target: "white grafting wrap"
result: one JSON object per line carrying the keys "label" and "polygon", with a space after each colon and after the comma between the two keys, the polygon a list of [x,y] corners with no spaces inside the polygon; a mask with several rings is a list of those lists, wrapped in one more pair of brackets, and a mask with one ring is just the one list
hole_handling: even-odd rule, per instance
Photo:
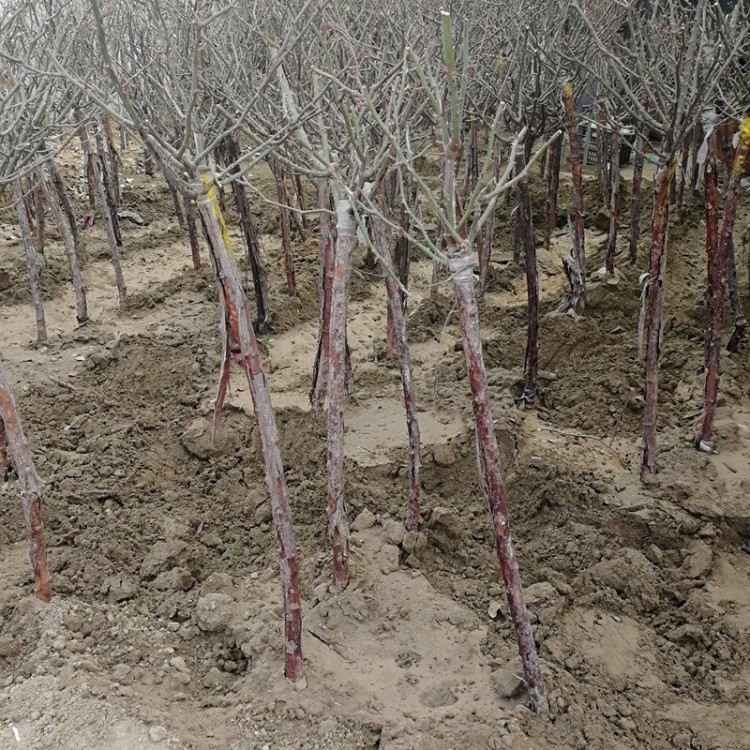
{"label": "white grafting wrap", "polygon": [[337,219],[336,228],[339,235],[345,234],[352,235],[355,233],[355,221],[351,209],[351,202],[347,199],[343,199],[336,202],[336,211]]}
{"label": "white grafting wrap", "polygon": [[455,283],[464,283],[473,281],[473,260],[471,256],[454,256],[448,258],[448,266],[452,277]]}

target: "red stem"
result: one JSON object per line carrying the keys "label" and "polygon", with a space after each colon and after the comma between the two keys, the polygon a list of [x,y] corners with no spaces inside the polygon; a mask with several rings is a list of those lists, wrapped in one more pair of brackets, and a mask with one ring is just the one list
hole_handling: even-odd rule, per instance
{"label": "red stem", "polygon": [[279,212],[281,237],[287,283],[287,294],[292,297],[297,295],[295,272],[291,243],[291,228],[289,202],[284,173],[282,166],[273,158],[271,163],[277,190],[277,197],[279,204]]}
{"label": "red stem", "polygon": [[646,302],[647,349],[646,354],[645,403],[643,422],[642,455],[641,476],[656,473],[656,442],[658,391],[665,288],[666,252],[666,240],[669,204],[669,187],[674,171],[674,160],[659,167],[656,177],[650,264]]}
{"label": "red stem", "polygon": [[[35,581],[35,594],[42,602],[49,602],[51,598],[50,577],[47,563],[45,538],[41,513],[41,495],[38,478],[33,462],[33,458],[22,428],[15,401],[9,386],[3,365],[0,360],[0,423],[4,428],[5,439],[12,452],[16,469],[21,485],[21,496],[26,525],[30,559]],[[0,445],[4,442],[0,438]]]}
{"label": "red stem", "polygon": [[240,346],[241,360],[253,401],[258,429],[259,446],[265,469],[266,482],[269,490],[284,602],[285,646],[285,676],[292,682],[304,684],[301,643],[302,627],[301,604],[295,539],[284,474],[278,434],[269,388],[262,367],[262,358],[253,329],[246,296],[236,267],[224,242],[223,220],[214,201],[205,195],[199,200],[199,209],[210,238],[209,248],[214,257],[224,311],[225,353],[230,332]]}
{"label": "red stem", "polygon": [[408,531],[415,531],[421,522],[420,507],[420,434],[412,375],[411,359],[406,334],[406,326],[400,291],[396,282],[394,265],[391,256],[390,232],[384,220],[378,216],[372,216],[371,227],[374,241],[378,249],[383,266],[388,305],[400,368],[404,396],[409,446],[409,501],[405,525]]}

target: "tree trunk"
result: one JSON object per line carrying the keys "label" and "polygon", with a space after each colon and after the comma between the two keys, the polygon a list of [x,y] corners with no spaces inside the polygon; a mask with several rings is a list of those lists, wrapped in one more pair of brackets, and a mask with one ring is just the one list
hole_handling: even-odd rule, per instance
{"label": "tree trunk", "polygon": [[113,201],[116,208],[120,207],[121,199],[119,174],[120,158],[116,146],[111,117],[104,115],[102,119],[102,125],[105,137],[108,157],[108,163]]}
{"label": "tree trunk", "polygon": [[[239,180],[234,180],[232,184],[233,195],[246,248],[246,258],[252,274],[257,315],[255,324],[257,333],[261,335],[267,335],[270,316],[270,310],[266,271],[263,262],[255,226],[253,222],[245,187]],[[230,135],[225,137],[225,146],[227,157],[227,166],[230,166],[230,173],[235,174],[239,172],[238,162],[240,157],[239,145],[234,137]]]}
{"label": "tree trunk", "polygon": [[88,126],[83,122],[81,113],[76,109],[74,115],[78,125],[79,133],[84,159],[84,173],[86,177],[87,185],[89,207],[91,214],[91,221],[96,207],[96,197],[97,193],[96,182],[96,171],[95,166],[96,156],[92,147]]}
{"label": "tree trunk", "polygon": [[104,188],[104,198],[106,202],[101,207],[102,213],[108,212],[117,245],[120,249],[123,245],[120,229],[118,213],[112,183],[112,178],[108,166],[108,156],[104,144],[104,140],[101,129],[97,129],[95,136],[97,148],[99,173],[101,177]]}
{"label": "tree trunk", "polygon": [[552,234],[557,226],[557,217],[559,182],[563,144],[562,138],[557,138],[549,148],[546,157],[548,164],[546,175],[547,179],[547,189],[545,207],[545,222],[544,249],[550,251]]}
{"label": "tree trunk", "polygon": [[542,719],[548,716],[549,708],[534,639],[524,598],[520,573],[512,544],[506,496],[501,467],[500,453],[495,432],[479,330],[479,317],[473,281],[471,250],[467,241],[462,242],[460,248],[450,247],[453,242],[449,239],[449,266],[454,286],[463,338],[464,351],[472,395],[478,443],[482,460],[496,544],[496,550],[504,582],[511,618],[516,635],[532,708]]}
{"label": "tree trunk", "polygon": [[7,450],[7,439],[3,421],[0,415],[0,482],[4,482],[8,478],[9,470],[9,464]]}
{"label": "tree trunk", "polygon": [[35,250],[25,208],[23,192],[19,178],[12,182],[13,197],[16,203],[17,212],[30,282],[31,293],[35,314],[37,337],[37,342],[41,344],[47,341],[46,324],[41,291],[41,285]]}
{"label": "tree trunk", "polygon": [[412,374],[411,359],[407,340],[405,318],[399,289],[395,279],[396,270],[391,257],[391,241],[390,232],[384,220],[378,216],[372,216],[371,227],[374,242],[378,248],[383,268],[390,315],[393,325],[394,338],[401,374],[404,397],[409,448],[409,501],[405,525],[408,531],[416,531],[421,521],[420,508],[420,435]]}
{"label": "tree trunk", "polygon": [[127,292],[122,272],[120,254],[111,214],[107,201],[106,191],[103,172],[99,161],[96,161],[95,168],[96,184],[101,212],[104,218],[107,237],[115,278],[115,281],[118,291],[119,302],[121,310],[125,308],[127,296]]}
{"label": "tree trunk", "polygon": [[345,514],[344,439],[344,402],[346,390],[346,325],[351,267],[351,256],[356,236],[355,225],[350,201],[339,197],[336,202],[336,236],[330,317],[328,394],[329,398],[327,467],[329,476],[327,508],[328,520],[327,532],[333,555],[332,582],[330,589],[334,593],[339,593],[347,586],[349,579],[349,533]]}
{"label": "tree trunk", "polygon": [[709,453],[713,451],[713,424],[717,400],[720,375],[719,371],[724,295],[724,257],[719,240],[719,219],[717,166],[714,153],[716,136],[712,135],[709,140],[709,152],[705,163],[704,178],[706,205],[707,298],[708,314],[706,341],[706,355],[705,364],[706,370],[704,407],[701,434],[698,443],[698,449]]}
{"label": "tree trunk", "polygon": [[191,251],[191,256],[194,270],[198,271],[201,267],[199,244],[196,223],[195,208],[193,200],[185,193],[183,196],[184,213]]}
{"label": "tree trunk", "polygon": [[643,421],[642,455],[641,474],[642,478],[657,471],[656,454],[657,412],[660,359],[663,330],[663,310],[665,290],[666,253],[669,203],[669,185],[673,177],[674,169],[674,160],[661,166],[657,172],[655,184],[654,214],[652,222],[652,241],[649,274],[646,292],[646,331],[647,341],[646,360],[645,405]]}
{"label": "tree trunk", "polygon": [[38,254],[44,256],[45,252],[45,218],[44,195],[44,190],[37,176],[33,175],[30,179],[30,183],[33,194],[34,205],[36,220],[36,239],[35,246]]}
{"label": "tree trunk", "polygon": [[[240,346],[241,363],[245,373],[253,401],[257,425],[260,451],[264,464],[266,480],[269,491],[283,594],[285,635],[284,648],[285,676],[292,682],[304,687],[304,678],[301,647],[302,621],[296,545],[279,444],[279,438],[269,389],[262,367],[262,358],[253,329],[248,309],[247,298],[241,284],[239,273],[229,254],[226,229],[219,208],[215,189],[207,176],[203,181],[207,191],[199,201],[199,209],[211,241],[209,245],[217,273],[220,295],[224,310],[222,328],[227,335],[224,339],[225,355],[222,365],[222,373],[228,373],[227,338],[230,332]],[[215,408],[220,411],[229,377],[222,378]]]}
{"label": "tree trunk", "polygon": [[291,231],[289,201],[285,180],[284,170],[276,159],[271,158],[271,166],[275,181],[279,206],[280,231],[287,284],[287,294],[292,297],[297,295],[294,263],[291,242]]}
{"label": "tree trunk", "polygon": [[180,228],[185,229],[185,219],[183,205],[177,185],[174,182],[168,175],[167,171],[164,171],[165,182],[166,182],[173,202],[174,212],[179,224]]}
{"label": "tree trunk", "polygon": [[65,252],[71,276],[71,280],[75,295],[76,303],[76,317],[80,326],[88,321],[87,302],[80,269],[75,241],[60,203],[49,187],[40,168],[37,172],[37,178],[45,194],[46,199],[49,204],[63,242]]}
{"label": "tree trunk", "polygon": [[[496,541],[496,550],[504,582],[511,618],[517,639],[532,709],[545,720],[549,714],[549,707],[522,587],[518,565],[512,547],[505,490],[502,475],[500,453],[495,432],[480,336],[478,306],[474,288],[472,252],[469,241],[463,238],[459,244],[452,233],[446,232],[445,236],[448,253],[448,265],[454,288],[462,334],[464,351],[476,425],[477,446],[484,469],[480,476],[486,487]],[[446,222],[455,222],[457,215],[455,187],[458,144],[455,139],[448,144],[444,144],[444,153],[441,204]]]}
{"label": "tree trunk", "polygon": [[620,175],[619,162],[620,140],[618,128],[614,128],[612,132],[610,159],[610,176],[611,180],[610,197],[610,219],[605,269],[608,274],[614,274],[615,266],[615,259],[620,220]]}
{"label": "tree trunk", "polygon": [[584,224],[583,185],[579,141],[572,84],[568,81],[564,86],[563,97],[570,148],[570,155],[573,184],[572,249],[571,254],[562,260],[570,288],[558,308],[559,313],[571,309],[578,315],[584,314],[586,295],[585,267]]}
{"label": "tree trunk", "polygon": [[47,167],[58,199],[68,221],[79,261],[83,262],[82,251],[76,218],[69,198],[65,189],[65,186],[54,159],[50,159],[47,163]]}
{"label": "tree trunk", "polygon": [[41,511],[41,495],[38,477],[34,466],[32,454],[25,437],[21,424],[15,401],[11,392],[3,365],[0,360],[0,420],[7,443],[11,451],[21,487],[21,495],[27,533],[30,560],[34,576],[36,597],[45,603],[51,600],[50,576],[47,564],[46,547]]}

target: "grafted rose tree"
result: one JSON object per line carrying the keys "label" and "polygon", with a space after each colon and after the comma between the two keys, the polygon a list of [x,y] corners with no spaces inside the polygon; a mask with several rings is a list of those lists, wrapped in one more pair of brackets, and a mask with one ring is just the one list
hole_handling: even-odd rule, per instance
{"label": "grafted rose tree", "polygon": [[[457,198],[458,162],[466,111],[466,96],[469,64],[468,39],[465,33],[458,44],[454,44],[451,16],[442,12],[439,32],[442,41],[438,51],[421,55],[413,48],[407,49],[407,60],[414,73],[414,78],[427,101],[431,117],[437,122],[442,145],[442,186],[440,201],[426,186],[414,163],[406,157],[405,148],[409,132],[379,116],[377,108],[368,97],[367,104],[383,134],[393,148],[397,161],[406,167],[422,189],[421,195],[428,209],[440,223],[447,253],[436,245],[423,221],[415,224],[415,233],[434,256],[442,259],[448,269],[456,298],[476,425],[477,442],[481,468],[481,483],[487,490],[497,551],[532,706],[542,716],[548,715],[548,705],[530,623],[525,605],[518,566],[511,540],[506,497],[480,338],[477,299],[474,286],[472,251],[482,227],[499,196],[525,178],[529,168],[543,153],[544,149],[537,152],[524,170],[509,178],[510,172],[516,165],[515,153],[521,149],[522,131],[512,144],[509,162],[497,180],[479,179],[459,212]],[[490,174],[492,149],[490,143],[479,172],[482,176]],[[494,124],[499,123],[505,109],[504,103],[497,103]],[[496,127],[489,129],[489,137],[493,139]]]}

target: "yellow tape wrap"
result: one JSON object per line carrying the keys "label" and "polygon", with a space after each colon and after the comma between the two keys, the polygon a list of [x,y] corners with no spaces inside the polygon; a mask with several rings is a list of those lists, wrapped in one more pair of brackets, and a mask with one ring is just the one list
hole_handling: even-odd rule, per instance
{"label": "yellow tape wrap", "polygon": [[212,205],[219,222],[225,246],[230,257],[234,257],[227,228],[219,203],[216,188],[209,172],[204,172],[201,179],[206,189],[206,194],[208,199]]}

